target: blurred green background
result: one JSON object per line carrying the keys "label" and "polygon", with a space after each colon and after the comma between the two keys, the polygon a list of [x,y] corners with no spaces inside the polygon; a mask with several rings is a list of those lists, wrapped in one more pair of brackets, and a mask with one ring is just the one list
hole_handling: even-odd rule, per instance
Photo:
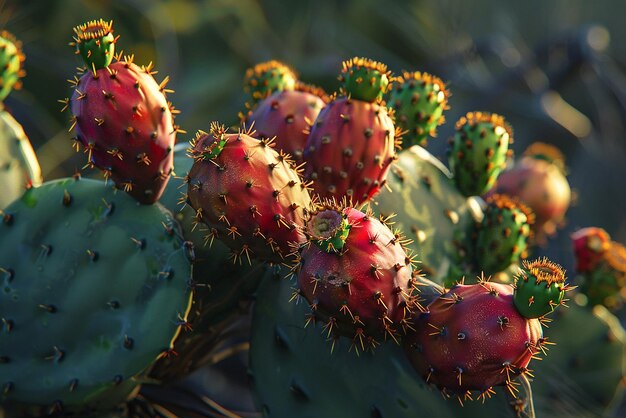
{"label": "blurred green background", "polygon": [[521,2],[442,0],[412,0],[388,2],[369,0],[311,0],[291,1],[269,0],[107,0],[8,0],[1,3],[1,24],[24,42],[27,75],[22,90],[13,93],[5,103],[30,136],[47,179],[69,175],[84,164],[85,157],[72,150],[66,115],[61,113],[57,100],[72,95],[66,79],[72,78],[79,61],[69,46],[74,25],[99,17],[114,20],[116,34],[122,35],[117,47],[134,54],[139,65],[154,61],[159,72],[157,82],[169,74],[175,94],[168,97],[182,112],[177,121],[189,134],[179,136],[179,142],[187,141],[197,129],[206,129],[212,120],[234,124],[245,100],[241,87],[244,70],[257,62],[273,58],[285,61],[295,68],[303,79],[333,91],[338,87],[336,79],[342,60],[357,55],[383,61],[397,74],[402,70],[429,70],[448,82],[452,95],[446,124],[440,129],[438,138],[430,141],[429,150],[442,159],[445,155],[446,139],[451,135],[455,119],[469,110],[485,110],[503,114],[515,128],[514,150],[519,155],[531,141],[539,140],[558,145],[565,153],[570,174],[569,179],[579,198],[570,210],[567,225],[543,252],[571,269],[572,263],[568,234],[577,228],[592,225],[604,227],[617,241],[626,242],[626,193],[623,180],[626,176],[626,79],[624,71],[626,60],[626,25],[622,24],[626,9],[625,1],[536,0]]}

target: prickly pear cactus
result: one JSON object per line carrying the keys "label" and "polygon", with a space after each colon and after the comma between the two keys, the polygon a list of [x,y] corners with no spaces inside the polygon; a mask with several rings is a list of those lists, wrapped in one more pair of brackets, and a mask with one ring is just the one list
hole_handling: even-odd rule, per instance
{"label": "prickly pear cactus", "polygon": [[63,409],[80,411],[87,407],[106,408],[123,401],[142,380],[141,374],[159,357],[168,354],[177,335],[185,326],[191,295],[191,265],[189,255],[193,248],[181,241],[179,228],[169,212],[160,205],[142,206],[126,194],[114,190],[100,181],[85,179],[60,179],[31,189],[6,209],[4,220],[0,225],[0,322],[0,402],[29,404],[58,411]]}
{"label": "prickly pear cactus", "polygon": [[513,133],[512,129],[502,116],[485,112],[470,112],[456,122],[456,133],[450,140],[450,148],[448,152],[448,159],[450,170],[453,174],[455,183],[460,192],[466,196],[481,195],[485,193],[493,187],[499,174],[504,169],[507,160],[512,154],[512,150],[509,150],[509,144],[513,142]]}
{"label": "prickly pear cactus", "polygon": [[460,194],[455,186],[450,173],[442,163],[422,147],[414,146],[399,154],[398,160],[393,164],[387,179],[388,189],[383,189],[376,198],[372,206],[375,211],[384,215],[397,214],[390,221],[394,227],[404,232],[407,238],[414,240],[406,246],[416,253],[420,261],[418,267],[432,280],[441,283],[446,279],[452,267],[464,264],[469,259],[468,252],[471,248],[470,236],[474,229],[474,224],[482,219],[483,213],[481,208],[482,200],[476,197],[467,198]]}
{"label": "prickly pear cactus", "polygon": [[442,418],[465,417],[514,417],[508,399],[501,393],[482,402],[466,402],[462,408],[456,400],[446,400],[438,392],[428,388],[421,377],[414,371],[399,346],[393,343],[382,344],[372,353],[368,352],[357,355],[349,350],[351,343],[350,339],[339,338],[332,353],[325,337],[321,332],[323,324],[304,326],[303,318],[309,310],[307,304],[296,304],[288,302],[292,290],[286,281],[268,275],[261,284],[253,317],[250,362],[250,372],[258,397],[258,404],[264,417],[312,417],[343,418],[348,417],[405,418],[437,417]]}
{"label": "prickly pear cactus", "polygon": [[0,210],[22,194],[27,186],[39,186],[42,181],[41,169],[30,142],[20,124],[5,110],[0,110],[0,191]]}
{"label": "prickly pear cactus", "polygon": [[0,102],[6,98],[13,88],[19,89],[21,85],[19,78],[24,76],[25,73],[22,67],[25,58],[21,48],[21,42],[17,40],[14,36],[5,30],[0,31]]}
{"label": "prickly pear cactus", "polygon": [[293,90],[296,84],[297,78],[296,72],[286,64],[276,60],[272,60],[263,62],[257,64],[246,71],[243,82],[244,86],[244,91],[250,96],[252,103],[249,107],[253,107],[257,102],[265,98],[278,91],[288,91]]}
{"label": "prickly pear cactus", "polygon": [[548,354],[533,371],[534,376],[533,389],[537,416],[579,418],[613,417],[624,395],[624,379],[626,368],[626,335],[618,319],[602,306],[597,306],[592,309],[570,302],[568,308],[555,311],[552,322],[545,332],[548,341],[557,344],[548,346]]}
{"label": "prickly pear cactus", "polygon": [[437,126],[443,124],[445,120],[443,112],[449,108],[448,103],[449,94],[444,83],[440,78],[424,72],[417,71],[413,72],[405,72],[395,80],[394,86],[389,95],[388,102],[395,112],[396,125],[406,132],[402,135],[402,147],[406,149],[413,145],[425,146],[429,137],[435,137]]}

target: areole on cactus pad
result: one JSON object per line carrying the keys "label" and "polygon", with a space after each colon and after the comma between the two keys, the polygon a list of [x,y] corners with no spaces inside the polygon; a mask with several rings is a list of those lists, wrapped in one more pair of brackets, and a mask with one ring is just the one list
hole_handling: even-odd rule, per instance
{"label": "areole on cactus pad", "polygon": [[75,28],[75,44],[77,51],[85,60],[87,68],[70,82],[74,89],[72,97],[60,101],[64,104],[63,110],[70,108],[72,114],[70,131],[75,130],[75,146],[78,151],[82,145],[87,156],[87,167],[96,166],[102,170],[106,179],[111,178],[118,188],[125,190],[143,204],[152,204],[160,197],[173,169],[173,148],[177,132],[182,132],[173,122],[174,116],[178,113],[164,95],[173,91],[166,88],[170,77],[166,77],[159,85],[153,78],[154,72],[152,64],[140,67],[133,63],[133,56],[114,55],[114,48],[117,38],[113,38],[111,22],[91,21]]}

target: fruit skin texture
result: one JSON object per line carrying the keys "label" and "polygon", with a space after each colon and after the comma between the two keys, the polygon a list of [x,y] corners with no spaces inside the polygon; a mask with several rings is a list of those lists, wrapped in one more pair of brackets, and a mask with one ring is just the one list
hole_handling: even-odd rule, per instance
{"label": "fruit skin texture", "polygon": [[414,323],[415,333],[408,336],[404,343],[407,355],[418,373],[428,382],[449,393],[464,395],[468,391],[479,391],[484,395],[492,386],[507,385],[511,391],[511,379],[525,372],[532,356],[539,351],[544,342],[541,325],[538,319],[526,319],[518,312],[513,303],[513,288],[508,285],[487,282],[471,285],[457,285],[430,304],[426,312],[416,317]]}
{"label": "fruit skin texture", "polygon": [[372,198],[384,184],[391,164],[397,157],[395,152],[396,144],[396,134],[393,120],[385,106],[380,104],[360,101],[342,97],[334,100],[322,109],[313,125],[304,151],[305,171],[305,179],[313,181],[313,190],[322,198],[341,200],[345,197],[352,200],[356,206],[357,202],[364,203]]}
{"label": "fruit skin texture", "polygon": [[0,110],[0,191],[0,210],[16,199],[19,198],[27,186],[39,186],[42,182],[42,178],[41,169],[31,144],[22,127],[6,110]]}
{"label": "fruit skin texture", "polygon": [[296,86],[296,90],[278,92],[258,103],[253,112],[246,119],[247,126],[253,126],[256,131],[256,138],[275,138],[276,148],[293,156],[294,160],[298,164],[302,162],[304,149],[309,135],[309,126],[316,118],[329,99],[318,89],[307,89]]}
{"label": "fruit skin texture", "polygon": [[107,408],[124,401],[142,381],[141,374],[159,357],[166,353],[183,326],[191,301],[191,266],[186,247],[179,237],[180,231],[170,212],[159,205],[140,205],[127,194],[106,186],[102,181],[83,179],[60,179],[30,189],[5,210],[12,218],[0,224],[0,287],[0,358],[0,403],[25,403],[47,407],[54,403],[83,417],[81,410],[88,407]]}
{"label": "fruit skin texture", "polygon": [[274,151],[270,140],[260,141],[250,136],[251,131],[228,134],[224,128],[214,123],[209,134],[200,133],[188,153],[195,161],[187,177],[188,186],[187,201],[196,211],[196,219],[205,223],[210,228],[208,239],[218,238],[236,253],[238,258],[245,260],[255,257],[265,261],[280,263],[291,253],[290,243],[304,242],[304,236],[300,228],[304,223],[305,216],[312,203],[307,187],[300,177],[288,155]]}
{"label": "fruit skin texture", "polygon": [[492,188],[498,176],[505,166],[508,157],[513,154],[508,145],[513,142],[513,134],[512,129],[506,122],[502,116],[485,112],[471,112],[459,119],[456,124],[456,133],[450,141],[450,148],[448,152],[448,162],[456,184],[460,192],[467,196],[482,195]]}
{"label": "fruit skin texture", "polygon": [[552,162],[541,156],[525,155],[511,168],[501,173],[492,191],[493,193],[506,194],[512,197],[517,197],[535,213],[535,223],[532,229],[537,243],[545,243],[548,236],[554,235],[558,227],[564,223],[565,214],[571,202],[571,189],[561,165]]}
{"label": "fruit skin texture", "polygon": [[405,72],[394,81],[394,88],[390,91],[388,103],[395,111],[396,126],[407,132],[402,136],[404,150],[412,145],[426,146],[428,137],[435,137],[437,126],[444,123],[443,112],[449,108],[448,103],[449,92],[441,79],[425,72],[416,71],[414,72]]}
{"label": "fruit skin texture", "polygon": [[71,101],[72,118],[76,133],[75,140],[84,146],[84,151],[88,156],[88,165],[94,165],[103,170],[105,178],[111,178],[118,188],[126,190],[142,204],[151,204],[158,200],[164,189],[173,169],[173,155],[172,150],[175,142],[177,129],[173,124],[172,112],[164,94],[164,82],[160,86],[154,79],[150,67],[139,67],[128,59],[112,63],[109,67],[97,70],[95,74],[87,71],[77,82]]}
{"label": "fruit skin texture", "polygon": [[[338,245],[329,246],[327,242],[320,242],[317,234],[307,225],[308,242],[302,245],[296,268],[299,290],[295,295],[304,296],[311,305],[313,318],[326,322],[324,330],[332,338],[342,335],[351,338],[357,351],[373,348],[378,338],[396,338],[395,334],[407,325],[413,310],[417,309],[417,301],[412,297],[414,281],[411,259],[403,248],[404,238],[394,233],[369,212],[365,213],[353,208],[328,207],[318,211],[307,223],[320,225],[321,216],[336,225],[344,221],[343,229],[326,241],[343,240],[343,248],[337,249]],[[313,229],[323,230],[314,225]],[[349,232],[345,233],[346,225]]]}
{"label": "fruit skin texture", "polygon": [[477,267],[489,276],[505,269],[520,259],[526,257],[527,243],[531,230],[530,226],[533,222],[533,216],[529,209],[522,204],[514,201],[505,195],[492,195],[487,200],[487,206],[484,217],[478,227],[475,252],[477,259]]}

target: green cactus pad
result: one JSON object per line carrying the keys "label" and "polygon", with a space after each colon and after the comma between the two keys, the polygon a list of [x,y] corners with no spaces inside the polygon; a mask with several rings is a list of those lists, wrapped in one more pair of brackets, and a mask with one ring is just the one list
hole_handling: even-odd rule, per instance
{"label": "green cactus pad", "polygon": [[387,66],[379,62],[364,58],[355,58],[342,62],[342,71],[340,79],[343,83],[346,94],[353,99],[369,102],[376,102],[381,100],[390,87],[391,79],[391,73],[387,70]]}
{"label": "green cactus pad", "polygon": [[562,303],[565,292],[569,288],[565,283],[565,274],[563,269],[557,264],[543,258],[531,262],[524,260],[515,282],[514,302],[516,307],[521,314],[527,318],[536,318],[541,317],[551,312]]}
{"label": "green cactus pad", "polygon": [[168,353],[177,335],[185,325],[191,300],[189,246],[183,245],[178,225],[167,210],[160,205],[140,205],[131,197],[99,181],[87,179],[60,179],[31,189],[5,210],[12,218],[0,225],[0,319],[4,325],[0,330],[0,386],[0,403],[24,403],[46,406],[59,404],[68,409],[78,411],[86,407],[109,408],[123,401],[142,380],[141,374],[159,357]]}
{"label": "green cactus pad", "polygon": [[545,346],[549,348],[548,354],[533,371],[534,376],[533,389],[537,417],[562,417],[589,418],[622,416],[616,413],[623,398],[625,387],[623,383],[626,370],[626,335],[618,319],[602,306],[597,306],[592,309],[571,302],[568,309],[560,309],[554,312],[549,328],[544,332],[549,341],[557,344]]}
{"label": "green cactus pad", "polygon": [[114,58],[116,37],[113,36],[112,21],[108,22],[101,20],[93,20],[75,27],[74,30],[75,35],[73,44],[76,48],[77,54],[80,54],[89,69],[97,70],[109,66]]}
{"label": "green cactus pad", "polygon": [[453,174],[456,186],[464,196],[483,195],[493,187],[500,172],[504,169],[507,159],[513,154],[509,149],[509,144],[513,142],[512,128],[508,125],[502,116],[484,112],[470,112],[456,123],[456,133],[450,141],[450,146],[448,158],[449,166]]}
{"label": "green cactus pad", "polygon": [[21,43],[11,34],[4,30],[0,32],[0,101],[6,98],[13,88],[20,89],[21,83],[19,80],[25,73],[22,67],[25,58],[21,48]]}
{"label": "green cactus pad", "polygon": [[[322,331],[322,323],[305,325],[303,319],[310,310],[306,303],[290,303],[291,286],[283,279],[275,279],[270,276],[265,278],[259,289],[253,315],[250,351],[250,374],[256,390],[259,407],[264,417],[310,417],[341,418],[350,417],[407,418],[434,417],[441,418],[464,417],[514,417],[503,391],[499,391],[484,403],[467,401],[462,408],[456,398],[446,400],[438,391],[431,389],[412,367],[400,346],[389,341],[376,348],[373,353],[367,352],[358,355],[350,351],[351,339],[341,338],[337,340],[331,353],[330,345]],[[424,283],[423,289],[427,292],[429,287]],[[525,396],[521,387],[519,397]]]}
{"label": "green cactus pad", "polygon": [[412,145],[426,146],[428,137],[435,137],[437,126],[444,122],[443,112],[448,108],[448,100],[449,94],[443,81],[437,77],[427,73],[417,71],[415,72],[404,72],[395,82],[394,88],[390,91],[388,102],[395,112],[396,125],[406,132],[402,135],[403,148],[407,148]]}
{"label": "green cactus pad", "polygon": [[1,210],[14,200],[21,196],[27,186],[39,186],[42,181],[41,169],[31,144],[22,127],[8,112],[0,109],[0,191],[0,218],[2,213]]}
{"label": "green cactus pad", "polygon": [[478,227],[475,253],[477,261],[477,267],[487,275],[491,275],[504,270],[512,264],[519,262],[520,258],[526,258],[527,242],[531,231],[530,227],[535,219],[532,212],[524,205],[509,198],[505,195],[492,195],[487,200],[488,205],[485,211],[485,216]]}
{"label": "green cactus pad", "polygon": [[414,251],[420,261],[418,267],[432,280],[441,284],[448,276],[458,270],[465,271],[464,263],[471,259],[468,253],[472,250],[471,237],[475,223],[482,219],[481,199],[474,197],[467,198],[459,193],[451,178],[451,174],[441,162],[422,147],[414,146],[398,154],[399,158],[391,167],[387,180],[388,188],[383,188],[375,198],[375,203],[371,206],[377,213],[385,215],[397,214],[392,219],[393,227],[397,228],[414,241],[406,246]]}
{"label": "green cactus pad", "polygon": [[265,98],[278,91],[294,90],[297,80],[297,76],[294,70],[285,64],[274,59],[269,61],[260,63],[247,70],[244,77],[244,91],[250,95],[253,105]]}

